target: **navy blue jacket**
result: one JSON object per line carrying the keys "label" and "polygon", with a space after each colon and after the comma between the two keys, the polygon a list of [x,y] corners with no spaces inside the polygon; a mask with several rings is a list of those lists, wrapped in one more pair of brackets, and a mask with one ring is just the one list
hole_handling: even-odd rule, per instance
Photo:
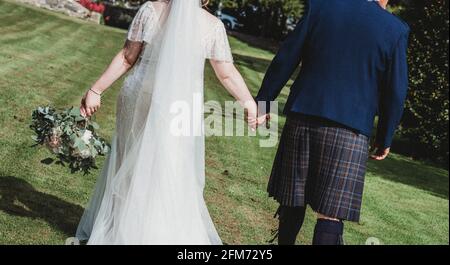
{"label": "navy blue jacket", "polygon": [[293,84],[283,113],[295,112],[329,119],[354,129],[370,137],[373,129],[375,116],[379,115],[376,140],[381,147],[389,147],[402,115],[408,86],[407,51],[409,28],[406,23],[382,8],[377,2],[369,0],[310,0],[303,17],[293,32],[289,34],[269,67],[256,100],[265,102],[269,112],[269,102],[275,100],[301,62],[300,71]]}

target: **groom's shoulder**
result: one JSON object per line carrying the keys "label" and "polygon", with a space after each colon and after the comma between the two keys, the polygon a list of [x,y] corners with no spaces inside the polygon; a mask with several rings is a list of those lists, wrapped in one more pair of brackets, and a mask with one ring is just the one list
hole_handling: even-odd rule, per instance
{"label": "groom's shoulder", "polygon": [[304,16],[306,16],[310,18],[317,18],[320,14],[321,13],[320,11],[326,8],[328,8],[328,5],[325,4],[326,1],[333,1],[331,0],[306,0],[305,2],[304,0],[303,12]]}
{"label": "groom's shoulder", "polygon": [[315,9],[317,10],[323,8],[333,8],[334,5],[342,5],[342,0],[306,0],[305,3],[305,7],[311,9]]}
{"label": "groom's shoulder", "polygon": [[[326,1],[331,1],[329,0],[306,0],[305,3],[304,9],[310,12],[313,11],[317,11],[323,6]],[[329,4],[331,3],[329,2],[328,2]]]}
{"label": "groom's shoulder", "polygon": [[379,23],[380,26],[384,24],[385,28],[385,30],[394,35],[405,35],[409,34],[410,30],[410,28],[408,24],[402,19],[398,16],[386,10],[381,10],[380,13],[381,18],[382,22]]}
{"label": "groom's shoulder", "polygon": [[389,12],[387,12],[391,17],[391,21],[392,25],[400,35],[408,34],[410,32],[410,28],[406,21],[405,21],[396,15]]}

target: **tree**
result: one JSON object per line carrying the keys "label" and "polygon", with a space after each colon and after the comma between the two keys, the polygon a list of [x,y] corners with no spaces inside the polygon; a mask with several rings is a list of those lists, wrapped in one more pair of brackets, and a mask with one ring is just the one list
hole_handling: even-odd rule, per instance
{"label": "tree", "polygon": [[211,5],[212,9],[218,8],[219,4],[226,10],[234,10],[243,15],[239,18],[244,25],[243,31],[255,35],[267,38],[277,39],[278,40],[283,38],[286,34],[286,23],[288,18],[297,21],[300,17],[303,11],[304,1],[298,0],[212,0]]}
{"label": "tree", "polygon": [[414,150],[420,150],[420,153],[412,154],[418,157],[424,157],[442,160],[448,163],[449,155],[448,149],[449,103],[448,63],[449,35],[449,7],[448,0],[423,0],[419,1],[408,1],[400,14],[408,23],[411,29],[409,53],[410,87],[409,94],[407,99],[405,112],[402,122],[401,135],[414,145]]}

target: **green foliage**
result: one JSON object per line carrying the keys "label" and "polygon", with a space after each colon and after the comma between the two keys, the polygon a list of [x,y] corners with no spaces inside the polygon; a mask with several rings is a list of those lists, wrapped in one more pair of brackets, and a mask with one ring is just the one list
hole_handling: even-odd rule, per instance
{"label": "green foliage", "polygon": [[428,1],[409,1],[400,14],[408,23],[411,28],[410,44],[409,51],[410,87],[409,95],[407,100],[405,114],[402,122],[401,135],[407,139],[420,153],[413,154],[414,156],[432,158],[448,162],[449,156],[448,150],[449,102],[448,63],[449,35],[449,7],[448,0],[440,0]]}
{"label": "green foliage", "polygon": [[223,6],[224,7],[233,9],[240,9],[244,8],[249,5],[253,5],[259,7],[270,9],[276,7],[281,7],[284,15],[286,16],[291,15],[298,17],[300,17],[303,6],[304,1],[298,0],[239,0],[212,0],[210,4],[217,6],[221,1]]}
{"label": "green foliage", "polygon": [[211,6],[213,10],[218,8],[221,2],[222,8],[234,10],[237,13],[245,13],[245,17],[239,17],[240,22],[244,24],[243,31],[250,34],[279,40],[283,38],[288,32],[286,25],[288,18],[294,22],[299,19],[303,12],[304,0],[239,0],[235,1],[231,0],[211,0]]}
{"label": "green foliage", "polygon": [[[35,133],[32,137],[36,144],[46,146],[58,159],[56,163],[65,166],[67,163],[72,173],[82,171],[89,174],[90,169],[96,168],[95,159],[98,155],[104,155],[108,153],[109,147],[105,140],[99,137],[95,131],[99,129],[98,124],[82,116],[79,109],[74,107],[61,111],[57,111],[51,107],[48,106],[44,107],[39,107],[32,112],[32,121],[30,127]],[[45,160],[48,165],[54,161],[51,157]]]}

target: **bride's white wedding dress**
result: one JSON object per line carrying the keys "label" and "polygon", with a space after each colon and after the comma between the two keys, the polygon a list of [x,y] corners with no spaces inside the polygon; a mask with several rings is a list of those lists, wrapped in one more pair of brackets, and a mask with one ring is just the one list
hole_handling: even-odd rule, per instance
{"label": "bride's white wedding dress", "polygon": [[[117,123],[111,149],[96,185],[92,198],[80,222],[76,235],[79,240],[87,240],[89,244],[222,244],[210,217],[203,198],[205,171],[203,124],[203,76],[205,59],[232,62],[232,57],[224,26],[222,22],[202,9],[199,0],[172,0],[165,3],[146,2],[139,10],[130,27],[127,38],[130,41],[143,43],[143,50],[139,59],[126,79],[117,101]],[[173,107],[177,101],[190,110],[190,133],[180,136],[173,134],[173,121],[176,117]],[[194,95],[201,98],[200,102],[194,100]]]}

